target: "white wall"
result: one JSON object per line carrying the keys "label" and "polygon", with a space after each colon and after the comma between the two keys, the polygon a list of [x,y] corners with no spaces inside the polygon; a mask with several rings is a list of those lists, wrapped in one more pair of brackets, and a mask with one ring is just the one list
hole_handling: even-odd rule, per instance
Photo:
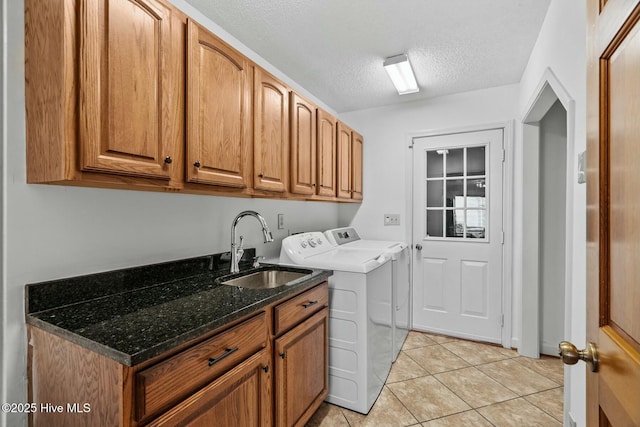
{"label": "white wall", "polygon": [[[575,103],[575,135],[572,152],[568,152],[569,174],[577,172],[577,155],[586,149],[586,3],[582,0],[552,0],[539,36],[520,83],[517,117],[522,119],[547,68],[551,69]],[[570,311],[569,325],[570,335],[564,338],[573,341],[579,348],[584,348],[586,333],[586,232],[586,185],[578,185],[574,178],[573,186],[567,189],[567,196],[572,199],[573,210],[566,213],[573,220],[572,229],[573,240],[567,243],[573,255],[572,262],[570,292],[568,296]],[[576,421],[578,426],[586,425],[585,365],[567,368],[565,379],[565,389],[568,389],[569,398],[565,401],[565,406]],[[521,192],[516,191],[514,195],[514,249],[521,246],[523,224],[516,221],[522,217],[522,203]],[[515,305],[522,304],[516,293],[522,282],[521,270],[522,266],[521,254],[514,253],[514,297]],[[518,189],[522,188],[522,164],[516,164],[514,184],[514,188]],[[522,128],[516,125],[516,160],[520,156]],[[514,334],[518,330],[514,324]]]}
{"label": "white wall", "polygon": [[[290,231],[326,229],[337,226],[338,204],[216,197],[25,184],[24,39],[24,0],[2,0],[2,6],[6,14],[2,26],[6,39],[6,79],[3,126],[6,130],[3,145],[4,216],[6,221],[3,238],[4,257],[2,273],[2,349],[2,388],[1,392],[2,402],[26,402],[26,334],[24,318],[24,284],[35,282],[195,256],[229,250],[230,226],[235,215],[243,209],[254,209],[264,215],[276,239],[275,243],[263,244],[257,221],[251,218],[243,219],[239,226],[239,234],[245,234],[247,247],[257,246],[259,254],[276,257],[279,253],[279,241]],[[316,100],[268,64],[229,37],[229,42],[307,96]],[[14,426],[26,424],[26,417],[14,414],[3,414],[0,425]],[[285,230],[276,230],[276,213],[285,213]],[[198,14],[183,1],[175,0],[174,4],[185,7],[193,17]],[[199,22],[223,33],[202,16],[197,16]]]}
{"label": "white wall", "polygon": [[566,184],[567,114],[559,100],[554,105],[540,121],[539,186],[539,223],[539,239],[540,319],[540,350],[543,354],[556,355],[558,343],[564,339],[565,287]]}

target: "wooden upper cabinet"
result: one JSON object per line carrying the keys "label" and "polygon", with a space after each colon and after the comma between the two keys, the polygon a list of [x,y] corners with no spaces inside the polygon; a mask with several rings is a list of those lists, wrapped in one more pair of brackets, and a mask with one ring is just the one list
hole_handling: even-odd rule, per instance
{"label": "wooden upper cabinet", "polygon": [[317,111],[317,169],[317,195],[323,196],[336,197],[336,153],[337,122],[335,118],[319,108]]}
{"label": "wooden upper cabinet", "polygon": [[316,107],[295,93],[291,92],[290,108],[291,112],[290,123],[291,135],[291,162],[290,166],[291,174],[291,193],[313,195],[316,191]]}
{"label": "wooden upper cabinet", "polygon": [[248,183],[248,150],[250,142],[251,102],[250,65],[245,57],[221,40],[191,20],[188,20],[187,47],[187,156],[186,168],[188,181],[192,182],[244,188]]}
{"label": "wooden upper cabinet", "polygon": [[78,36],[79,40],[79,122],[80,168],[85,171],[96,171],[126,175],[169,179],[172,171],[178,162],[182,143],[183,107],[182,88],[182,23],[174,18],[174,10],[157,0],[81,0],[79,4]]}
{"label": "wooden upper cabinet", "polygon": [[352,185],[351,181],[352,177],[351,167],[352,159],[352,131],[349,127],[339,121],[337,124],[337,197],[342,198],[351,199],[352,195]]}
{"label": "wooden upper cabinet", "polygon": [[352,158],[351,165],[352,169],[351,177],[352,199],[357,200],[362,200],[363,196],[363,136],[353,130],[352,135]]}
{"label": "wooden upper cabinet", "polygon": [[287,191],[289,148],[289,94],[286,86],[262,69],[255,66],[254,88],[254,188],[260,190],[283,192]]}
{"label": "wooden upper cabinet", "polygon": [[294,93],[284,84],[164,0],[46,0],[25,0],[25,89],[27,182],[61,184],[157,191],[343,201],[362,199],[362,137],[308,101]]}

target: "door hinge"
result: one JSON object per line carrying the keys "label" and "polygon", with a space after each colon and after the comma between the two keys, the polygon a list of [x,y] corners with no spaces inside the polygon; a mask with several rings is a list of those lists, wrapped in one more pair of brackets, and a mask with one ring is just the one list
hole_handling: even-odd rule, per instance
{"label": "door hinge", "polygon": [[502,149],[502,162],[505,162],[506,156],[506,150],[504,149]]}
{"label": "door hinge", "polygon": [[501,244],[504,244],[504,234],[503,230],[500,234],[500,240]]}
{"label": "door hinge", "polygon": [[500,326],[503,327],[504,327],[504,314],[501,314],[500,317]]}

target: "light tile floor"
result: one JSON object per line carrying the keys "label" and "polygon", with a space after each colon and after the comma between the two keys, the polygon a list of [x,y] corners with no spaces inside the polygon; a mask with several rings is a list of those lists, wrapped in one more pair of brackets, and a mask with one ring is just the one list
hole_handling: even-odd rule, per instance
{"label": "light tile floor", "polygon": [[408,336],[402,350],[393,366],[383,390],[367,416],[324,402],[308,423],[308,427],[420,426],[424,427],[467,426],[494,426],[498,427],[525,426],[553,427],[562,425],[563,411],[563,366],[558,358],[544,357],[538,360],[520,357],[516,351],[490,345],[412,331]]}

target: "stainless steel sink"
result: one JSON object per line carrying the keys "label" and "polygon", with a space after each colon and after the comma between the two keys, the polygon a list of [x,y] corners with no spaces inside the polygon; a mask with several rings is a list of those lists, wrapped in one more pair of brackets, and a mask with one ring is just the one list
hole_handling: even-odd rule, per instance
{"label": "stainless steel sink", "polygon": [[267,289],[274,288],[285,285],[297,279],[307,276],[310,272],[290,271],[274,269],[270,269],[252,273],[228,280],[222,281],[221,284],[226,285],[254,289]]}

